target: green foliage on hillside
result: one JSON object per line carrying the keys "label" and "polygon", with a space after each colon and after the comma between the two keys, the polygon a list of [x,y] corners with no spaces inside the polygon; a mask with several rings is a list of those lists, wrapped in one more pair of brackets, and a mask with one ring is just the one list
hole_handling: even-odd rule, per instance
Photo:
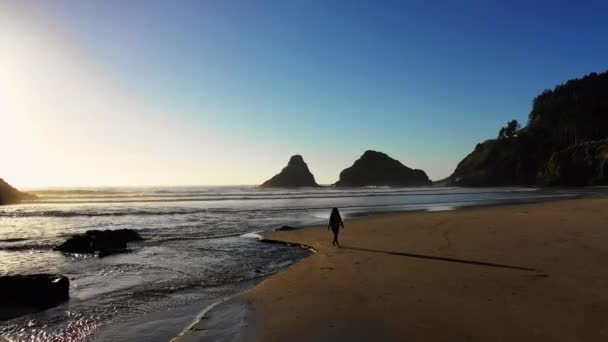
{"label": "green foliage on hillside", "polygon": [[535,98],[533,102],[533,108],[529,115],[528,126],[530,133],[540,134],[549,139],[557,146],[563,147],[587,141],[600,139],[608,137],[608,71],[601,74],[592,73],[580,79],[571,80],[561,85],[556,86],[553,90],[547,90]]}
{"label": "green foliage on hillside", "polygon": [[545,91],[534,99],[527,126],[518,131],[515,119],[500,130],[498,139],[490,140],[476,146],[475,150],[461,161],[450,179],[451,184],[467,186],[542,185],[573,185],[608,184],[607,169],[608,141],[603,139],[608,138],[608,71],[600,74],[592,73],[580,79],[571,80],[550,90]]}

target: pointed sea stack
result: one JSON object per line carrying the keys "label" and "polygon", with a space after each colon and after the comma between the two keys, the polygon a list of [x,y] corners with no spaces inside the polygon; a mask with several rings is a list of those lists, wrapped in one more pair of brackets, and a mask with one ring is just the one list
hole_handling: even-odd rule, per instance
{"label": "pointed sea stack", "polygon": [[412,186],[424,186],[432,184],[424,170],[412,169],[383,153],[374,151],[368,150],[350,167],[341,172],[339,180],[335,185],[337,187],[349,187],[382,186],[405,187]]}
{"label": "pointed sea stack", "polygon": [[287,166],[278,174],[273,177],[262,184],[261,187],[270,188],[276,187],[281,188],[310,187],[316,187],[320,186],[317,184],[313,175],[309,170],[301,155],[295,155],[290,158]]}
{"label": "pointed sea stack", "polygon": [[23,200],[35,199],[38,198],[34,195],[22,192],[19,191],[10,185],[0,178],[0,205],[12,204],[16,204]]}

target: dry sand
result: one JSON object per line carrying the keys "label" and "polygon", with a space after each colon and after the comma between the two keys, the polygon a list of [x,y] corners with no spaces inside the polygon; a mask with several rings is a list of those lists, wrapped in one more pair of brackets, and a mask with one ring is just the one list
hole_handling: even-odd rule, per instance
{"label": "dry sand", "polygon": [[253,289],[219,306],[184,336],[185,340],[331,341],[578,341],[608,341],[608,199],[584,199],[521,205],[465,209],[455,211],[388,214],[347,220],[340,236],[342,249],[331,247],[331,233],[322,227],[267,234],[270,239],[306,244],[317,250],[315,254],[264,281]]}

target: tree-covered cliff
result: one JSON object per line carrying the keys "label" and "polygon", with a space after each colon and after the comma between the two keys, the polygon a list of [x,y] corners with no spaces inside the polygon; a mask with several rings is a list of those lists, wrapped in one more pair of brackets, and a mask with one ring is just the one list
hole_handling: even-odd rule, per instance
{"label": "tree-covered cliff", "polygon": [[449,178],[449,183],[453,185],[468,186],[544,185],[585,185],[608,184],[608,179],[605,175],[608,156],[607,141],[602,139],[608,138],[608,71],[600,74],[592,73],[580,79],[571,80],[550,90],[546,90],[534,99],[527,126],[519,130],[515,130],[511,122],[500,131],[498,139],[489,140],[477,145],[474,151],[463,159]]}

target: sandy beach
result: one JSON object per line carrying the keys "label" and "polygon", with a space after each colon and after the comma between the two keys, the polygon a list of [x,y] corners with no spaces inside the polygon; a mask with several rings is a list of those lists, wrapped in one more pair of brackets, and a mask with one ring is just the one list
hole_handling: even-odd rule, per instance
{"label": "sandy beach", "polygon": [[342,248],[332,248],[330,234],[324,226],[267,234],[268,239],[308,245],[317,250],[315,254],[264,281],[251,290],[217,306],[179,339],[188,341],[228,339],[234,340],[283,341],[377,340],[390,341],[606,341],[608,337],[608,199],[582,199],[531,204],[462,209],[454,211],[387,214],[348,220],[340,236]]}

